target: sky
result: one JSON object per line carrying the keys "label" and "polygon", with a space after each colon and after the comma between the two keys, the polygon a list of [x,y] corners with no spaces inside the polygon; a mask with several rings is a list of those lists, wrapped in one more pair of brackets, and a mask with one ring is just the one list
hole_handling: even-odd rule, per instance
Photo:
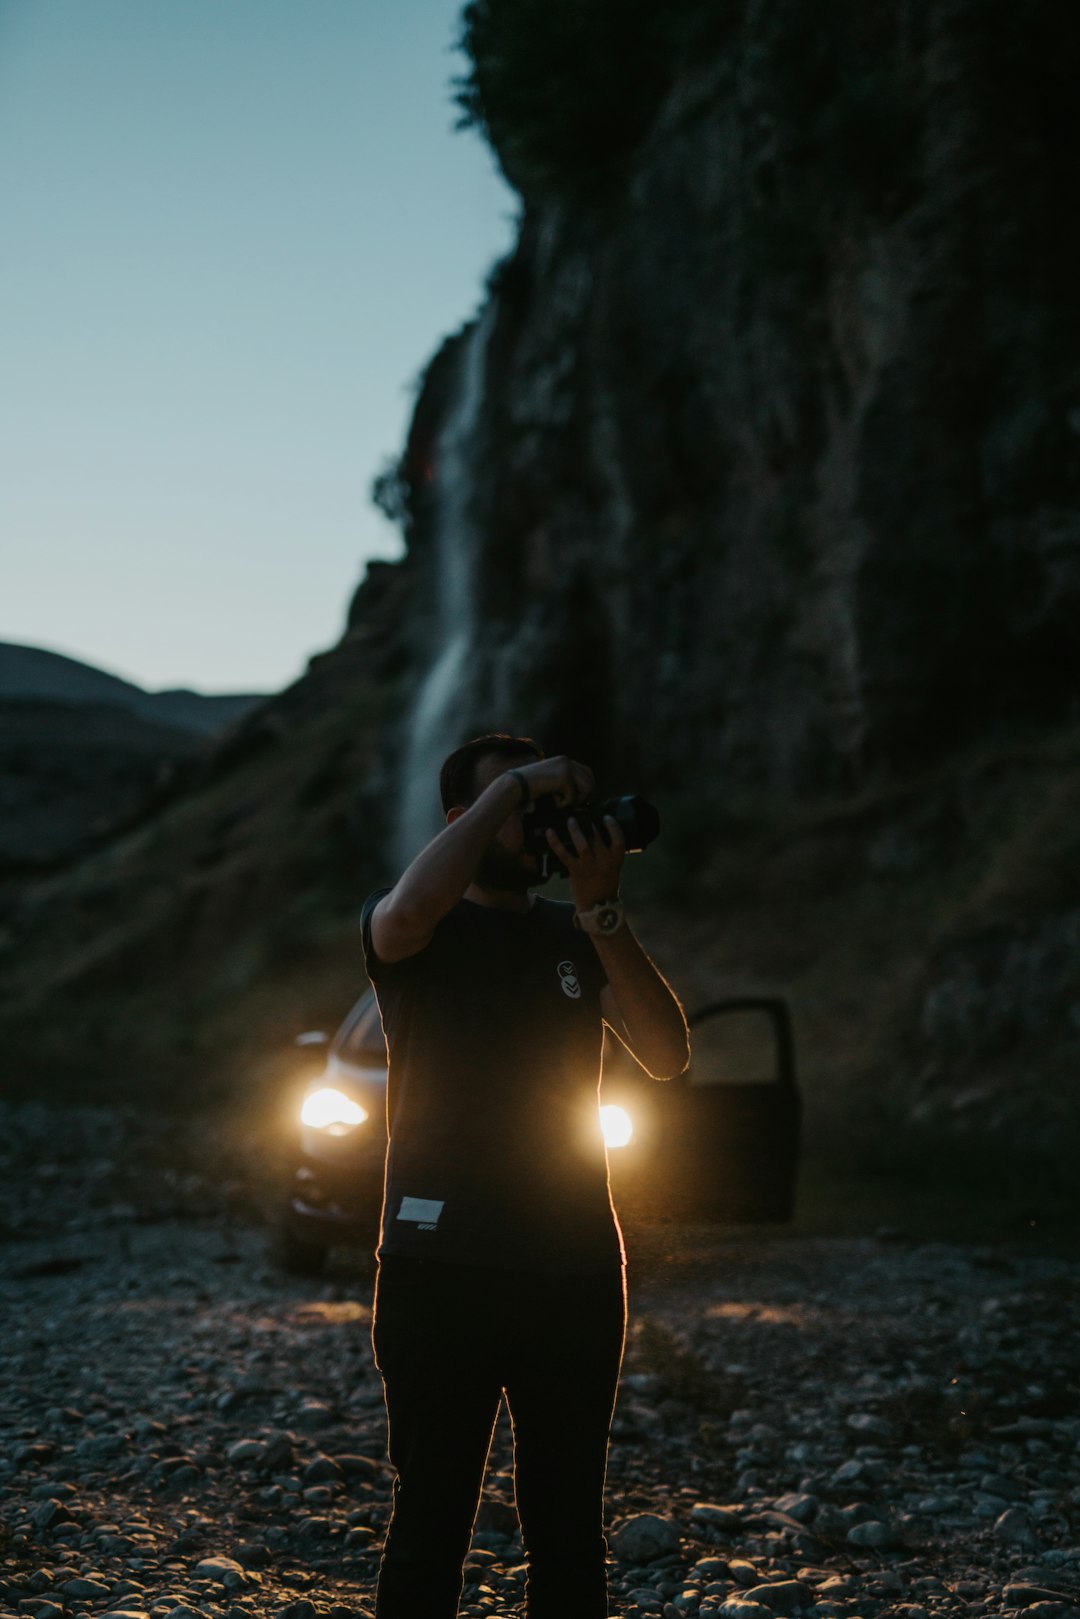
{"label": "sky", "polygon": [[302,673],[308,656],[335,643],[367,558],[400,556],[401,538],[369,502],[372,476],[403,444],[418,374],[442,338],[475,313],[488,269],[511,245],[518,206],[477,134],[456,131],[451,80],[465,65],[454,48],[462,0],[0,0],[0,638],[73,655],[154,690],[184,685],[204,692],[275,691]]}

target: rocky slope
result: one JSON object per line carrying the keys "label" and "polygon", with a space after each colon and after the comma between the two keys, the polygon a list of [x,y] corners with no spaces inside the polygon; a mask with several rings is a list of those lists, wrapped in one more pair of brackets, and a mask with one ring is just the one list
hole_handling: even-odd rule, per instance
{"label": "rocky slope", "polygon": [[331,657],[313,660],[305,678],[258,707],[162,785],[149,814],[50,875],[0,879],[0,1014],[7,1047],[1,1082],[6,1093],[122,1098],[152,1107],[260,1087],[259,1053],[276,1062],[301,1027],[334,1025],[357,991],[363,972],[355,919],[359,900],[378,867],[358,816],[360,787],[371,773],[372,740],[384,720],[385,694],[372,678],[378,664],[357,634]]}
{"label": "rocky slope", "polygon": [[185,690],[152,692],[75,659],[38,648],[0,642],[0,873],[8,877],[67,865],[93,845],[115,835],[133,820],[153,813],[159,794],[177,779],[212,737],[218,736],[262,699],[253,695],[208,696]]}

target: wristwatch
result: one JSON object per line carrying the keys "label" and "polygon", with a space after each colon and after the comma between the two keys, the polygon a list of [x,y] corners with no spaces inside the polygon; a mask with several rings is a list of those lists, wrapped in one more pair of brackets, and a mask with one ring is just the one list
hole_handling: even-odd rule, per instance
{"label": "wristwatch", "polygon": [[589,910],[582,912],[575,911],[573,919],[575,927],[587,933],[604,936],[611,935],[622,926],[625,919],[623,904],[617,899],[602,900]]}

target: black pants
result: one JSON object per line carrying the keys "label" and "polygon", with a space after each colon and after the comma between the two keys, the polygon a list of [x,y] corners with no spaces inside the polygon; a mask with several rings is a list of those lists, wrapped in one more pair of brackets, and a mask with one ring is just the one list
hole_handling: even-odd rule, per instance
{"label": "black pants", "polygon": [[554,1276],[389,1257],[378,1267],[373,1333],[376,1362],[383,1379],[389,1426],[389,1455],[397,1474],[378,1587],[375,1619],[454,1619],[462,1587],[462,1572],[501,1396],[505,1391],[513,1425],[516,1499],[528,1564],[527,1605],[528,1619],[604,1619],[607,1615],[603,1494],[609,1433],[627,1320],[623,1272],[583,1276]]}

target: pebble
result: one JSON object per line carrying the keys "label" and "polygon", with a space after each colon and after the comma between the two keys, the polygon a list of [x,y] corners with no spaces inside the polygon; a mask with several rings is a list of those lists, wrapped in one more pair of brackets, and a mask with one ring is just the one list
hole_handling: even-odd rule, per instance
{"label": "pebble", "polygon": [[305,1466],[301,1475],[302,1484],[308,1486],[327,1481],[341,1481],[344,1477],[344,1472],[339,1462],[326,1455],[318,1455]]}
{"label": "pebble", "polygon": [[347,1479],[359,1479],[372,1480],[379,1476],[379,1465],[375,1460],[367,1456],[349,1453],[335,1455],[333,1459]]}
{"label": "pebble", "polygon": [[813,1600],[812,1592],[804,1582],[797,1580],[768,1582],[750,1587],[744,1592],[747,1600],[761,1603],[775,1614],[791,1615],[798,1609],[810,1606]]}
{"label": "pebble", "polygon": [[267,1447],[263,1440],[249,1438],[240,1440],[230,1446],[226,1453],[227,1460],[234,1465],[247,1465],[261,1462],[266,1455]]}
{"label": "pebble", "polygon": [[618,1560],[635,1564],[648,1563],[679,1548],[679,1528],[671,1519],[648,1513],[631,1516],[609,1536],[612,1548]]}
{"label": "pebble", "polygon": [[694,1504],[691,1510],[691,1519],[695,1523],[712,1528],[727,1534],[736,1533],[740,1527],[742,1516],[741,1508],[737,1506],[713,1504],[699,1501]]}
{"label": "pebble", "polygon": [[872,1413],[857,1413],[847,1416],[847,1426],[859,1434],[885,1439],[891,1438],[893,1433],[892,1425],[885,1419]]}
{"label": "pebble", "polygon": [[309,1507],[329,1506],[334,1500],[335,1492],[331,1487],[324,1485],[316,1485],[302,1489],[302,1497]]}
{"label": "pebble", "polygon": [[71,1520],[71,1513],[61,1502],[51,1496],[33,1511],[32,1518],[35,1529],[39,1533],[45,1533],[60,1523]]}
{"label": "pebble", "polygon": [[245,1585],[251,1577],[238,1561],[224,1556],[217,1556],[203,1559],[196,1564],[195,1574],[231,1589]]}
{"label": "pebble", "polygon": [[1034,1545],[1036,1538],[1032,1530],[1029,1516],[1022,1507],[1009,1507],[998,1516],[993,1526],[993,1532],[998,1539],[1010,1543],[1020,1545]]}
{"label": "pebble", "polygon": [[92,1601],[96,1601],[107,1597],[111,1594],[109,1586],[98,1580],[77,1576],[64,1582],[61,1588],[66,1595],[73,1598]]}
{"label": "pebble", "polygon": [[811,1493],[793,1493],[777,1498],[774,1504],[777,1509],[804,1524],[812,1522],[819,1508],[819,1500]]}
{"label": "pebble", "polygon": [[333,1425],[336,1419],[333,1408],[324,1401],[312,1399],[303,1402],[295,1413],[294,1420],[296,1427],[304,1431],[313,1432],[321,1430]]}
{"label": "pebble", "polygon": [[881,1549],[891,1547],[898,1543],[898,1537],[895,1529],[890,1525],[878,1520],[870,1520],[857,1523],[848,1530],[846,1537],[848,1544],[856,1547]]}
{"label": "pebble", "polygon": [[729,1559],[727,1567],[731,1576],[740,1586],[751,1587],[760,1583],[761,1577],[761,1571],[753,1564],[746,1560],[738,1558]]}
{"label": "pebble", "polygon": [[1018,1581],[1013,1581],[1006,1586],[1003,1593],[1003,1599],[1008,1606],[1027,1607],[1044,1600],[1051,1601],[1068,1600],[1064,1592],[1032,1584]]}

